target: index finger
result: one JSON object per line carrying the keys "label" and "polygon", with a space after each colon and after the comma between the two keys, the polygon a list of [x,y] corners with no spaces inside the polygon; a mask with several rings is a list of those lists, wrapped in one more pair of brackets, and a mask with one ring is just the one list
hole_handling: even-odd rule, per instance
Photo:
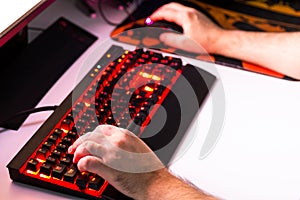
{"label": "index finger", "polygon": [[181,19],[180,14],[182,10],[188,8],[178,3],[170,3],[165,5],[164,5],[158,9],[149,16],[150,19],[154,21],[163,20],[170,21],[168,22],[173,22],[181,26],[182,26],[184,22],[182,18]]}
{"label": "index finger", "polygon": [[81,144],[82,144],[82,142],[86,140],[86,138],[90,137],[92,135],[91,132],[90,132],[86,133],[87,134],[81,136],[75,140],[75,141],[68,149],[68,153],[72,154],[73,153],[75,152],[77,147]]}

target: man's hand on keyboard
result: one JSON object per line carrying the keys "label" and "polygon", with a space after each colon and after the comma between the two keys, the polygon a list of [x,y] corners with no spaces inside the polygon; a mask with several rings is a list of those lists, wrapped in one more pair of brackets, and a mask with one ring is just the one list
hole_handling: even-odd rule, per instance
{"label": "man's hand on keyboard", "polygon": [[128,130],[109,125],[100,125],[92,132],[85,134],[75,141],[73,145],[69,147],[69,153],[74,153],[74,163],[77,163],[79,171],[87,171],[95,173],[101,176],[105,179],[117,189],[126,195],[135,199],[146,199],[150,200],[165,199],[195,199],[214,200],[215,198],[207,195],[172,175],[168,171],[163,165],[158,158],[144,142]]}
{"label": "man's hand on keyboard", "polygon": [[107,180],[119,190],[129,196],[137,198],[136,194],[143,193],[144,186],[149,183],[150,179],[162,170],[165,170],[163,165],[158,158],[144,142],[128,130],[109,125],[100,125],[92,132],[87,133],[77,139],[69,149],[69,153],[74,153],[74,163],[77,163],[78,169],[81,171],[87,171],[95,173]]}

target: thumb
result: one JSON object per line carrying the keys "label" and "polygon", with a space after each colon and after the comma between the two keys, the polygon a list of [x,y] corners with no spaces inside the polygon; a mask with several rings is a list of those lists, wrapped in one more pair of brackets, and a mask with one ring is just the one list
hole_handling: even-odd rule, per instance
{"label": "thumb", "polygon": [[197,42],[182,34],[173,33],[165,32],[167,33],[162,33],[159,38],[165,45],[189,52],[195,53],[199,53],[203,54],[208,52],[200,45]]}

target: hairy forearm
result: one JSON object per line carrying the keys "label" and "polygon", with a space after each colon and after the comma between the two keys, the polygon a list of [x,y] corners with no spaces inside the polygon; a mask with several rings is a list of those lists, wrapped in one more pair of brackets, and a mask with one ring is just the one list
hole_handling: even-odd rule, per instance
{"label": "hairy forearm", "polygon": [[149,180],[147,187],[145,192],[144,190],[144,194],[140,195],[137,199],[143,200],[147,199],[148,200],[157,200],[161,199],[166,200],[164,199],[180,200],[184,199],[195,200],[215,200],[217,199],[189,185],[183,181],[169,173],[166,169],[164,169],[159,171],[155,177],[150,181]]}
{"label": "hairy forearm", "polygon": [[214,53],[234,58],[248,61],[282,73],[300,80],[300,60],[298,57],[300,50],[300,32],[288,32],[281,33],[259,32],[250,32],[234,30],[223,30],[218,40],[217,41],[215,51]]}
{"label": "hairy forearm", "polygon": [[157,157],[144,142],[128,130],[109,125],[100,125],[92,132],[86,133],[73,143],[68,149],[68,153],[74,154],[73,162],[77,164],[79,171],[87,171],[98,174],[106,180],[118,190],[129,197],[139,200],[147,200],[170,199],[174,200],[179,199],[200,199],[209,200],[208,196],[183,182],[172,175],[168,171]]}

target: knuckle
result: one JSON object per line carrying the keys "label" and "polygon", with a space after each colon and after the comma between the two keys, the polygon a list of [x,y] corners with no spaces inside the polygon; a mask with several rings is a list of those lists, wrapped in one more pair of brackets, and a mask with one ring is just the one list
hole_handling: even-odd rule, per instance
{"label": "knuckle", "polygon": [[121,134],[116,138],[115,143],[119,146],[121,143],[122,145],[125,141],[124,135],[122,134]]}
{"label": "knuckle", "polygon": [[117,128],[111,125],[105,124],[106,125],[101,125],[101,130],[103,134],[107,135],[111,135],[112,132],[115,132],[116,129]]}
{"label": "knuckle", "polygon": [[165,5],[170,6],[178,6],[179,4],[180,3],[172,2],[168,4]]}
{"label": "knuckle", "polygon": [[118,136],[115,140],[114,143],[117,145],[115,146],[122,147],[126,146],[127,142],[125,142],[129,139],[127,139],[127,135],[125,134],[118,134]]}
{"label": "knuckle", "polygon": [[196,15],[196,11],[195,10],[191,8],[192,9],[189,9],[182,13],[184,14],[182,14],[183,16],[186,20],[190,20],[194,19]]}
{"label": "knuckle", "polygon": [[89,150],[91,147],[91,145],[89,141],[86,141],[82,143],[79,150],[83,153],[88,152],[89,152]]}

